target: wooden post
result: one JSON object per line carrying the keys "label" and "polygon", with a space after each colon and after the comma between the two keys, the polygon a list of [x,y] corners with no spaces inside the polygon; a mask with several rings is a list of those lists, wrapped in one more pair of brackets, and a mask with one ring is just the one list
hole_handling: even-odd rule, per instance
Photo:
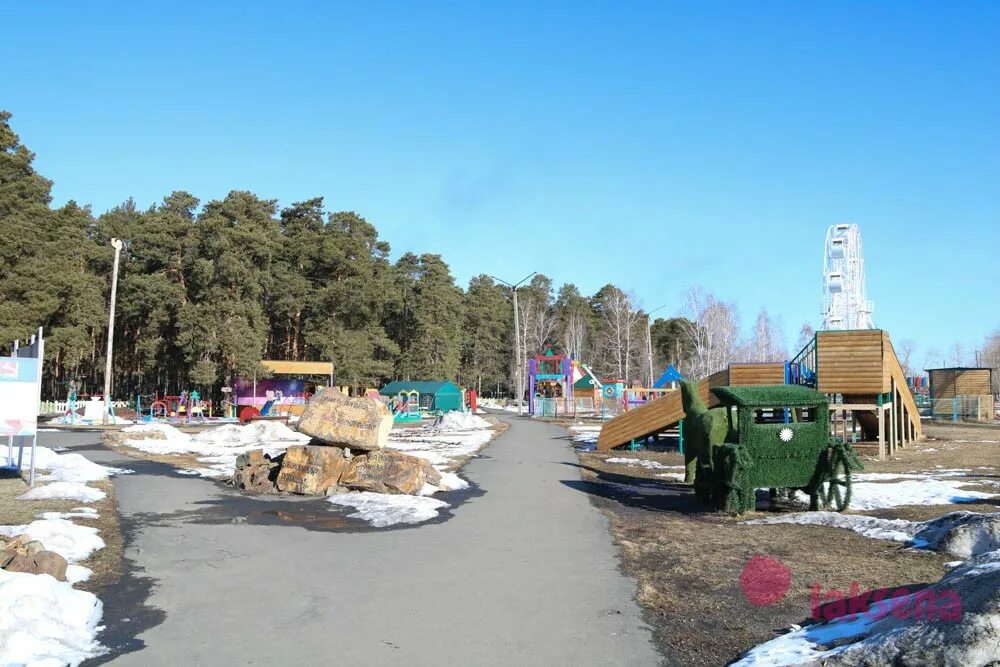
{"label": "wooden post", "polygon": [[884,436],[885,432],[884,423],[884,406],[880,405],[878,407],[878,452],[879,460],[885,460],[886,456],[885,445],[885,440]]}

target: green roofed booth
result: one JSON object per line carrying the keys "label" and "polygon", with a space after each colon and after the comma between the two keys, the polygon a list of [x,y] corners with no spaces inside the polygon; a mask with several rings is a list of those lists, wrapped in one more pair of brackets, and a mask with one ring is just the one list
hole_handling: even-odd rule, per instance
{"label": "green roofed booth", "polygon": [[396,397],[402,392],[418,391],[420,395],[420,407],[422,411],[430,411],[445,412],[453,410],[462,410],[464,406],[462,390],[455,384],[449,381],[392,381],[378,391],[381,396],[388,398]]}

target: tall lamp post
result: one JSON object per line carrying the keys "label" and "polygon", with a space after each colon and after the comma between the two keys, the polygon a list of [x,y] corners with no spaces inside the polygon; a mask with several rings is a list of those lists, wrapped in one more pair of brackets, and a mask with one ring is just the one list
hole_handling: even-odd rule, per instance
{"label": "tall lamp post", "polygon": [[651,339],[651,315],[667,306],[662,305],[646,313],[647,325],[647,357],[649,377],[649,387],[652,387],[654,381],[653,372],[653,359]]}
{"label": "tall lamp post", "polygon": [[104,396],[105,406],[103,424],[108,424],[111,407],[111,384],[112,362],[113,338],[118,274],[120,253],[124,243],[119,239],[111,238],[111,244],[115,251],[114,258],[110,297],[108,330],[105,375],[104,380]]}
{"label": "tall lamp post", "polygon": [[519,320],[517,294],[517,289],[528,280],[534,276],[538,272],[532,272],[517,283],[513,284],[493,276],[489,276],[498,282],[507,286],[512,290],[513,298],[514,322],[516,369],[517,398],[518,414],[522,415],[523,395],[523,380],[524,364],[521,353]]}

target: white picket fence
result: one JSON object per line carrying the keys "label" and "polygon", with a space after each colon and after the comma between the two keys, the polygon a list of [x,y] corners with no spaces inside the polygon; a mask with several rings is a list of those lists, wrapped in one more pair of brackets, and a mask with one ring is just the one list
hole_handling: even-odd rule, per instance
{"label": "white picket fence", "polygon": [[[63,400],[61,401],[41,401],[39,404],[39,415],[64,414],[68,411],[68,401]],[[112,402],[113,406],[116,411],[123,408],[127,408],[131,405],[125,401],[119,400]],[[82,400],[77,400],[76,405],[77,411],[81,411],[86,401]]]}

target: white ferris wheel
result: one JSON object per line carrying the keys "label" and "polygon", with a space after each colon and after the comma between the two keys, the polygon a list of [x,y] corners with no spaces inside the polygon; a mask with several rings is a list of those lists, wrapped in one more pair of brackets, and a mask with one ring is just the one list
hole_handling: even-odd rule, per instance
{"label": "white ferris wheel", "polygon": [[875,329],[872,319],[873,305],[867,298],[861,235],[857,224],[839,224],[828,227],[826,238],[823,271],[824,277],[823,330]]}

